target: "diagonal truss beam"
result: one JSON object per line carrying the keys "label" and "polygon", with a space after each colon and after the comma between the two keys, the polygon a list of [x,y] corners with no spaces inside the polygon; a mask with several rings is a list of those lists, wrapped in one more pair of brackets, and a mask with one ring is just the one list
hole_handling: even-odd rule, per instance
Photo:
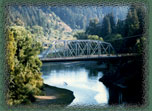
{"label": "diagonal truss beam", "polygon": [[95,55],[102,56],[103,54],[106,55],[107,55],[115,53],[115,51],[111,44],[109,43],[97,40],[55,40],[57,41],[52,41],[50,44],[50,45],[47,50],[46,50],[42,52],[43,58],[48,58],[65,57],[76,57],[83,56],[92,57],[90,56]]}

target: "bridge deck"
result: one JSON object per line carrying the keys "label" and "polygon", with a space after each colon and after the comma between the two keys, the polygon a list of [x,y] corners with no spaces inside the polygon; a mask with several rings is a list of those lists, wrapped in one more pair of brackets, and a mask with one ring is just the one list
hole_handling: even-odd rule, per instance
{"label": "bridge deck", "polygon": [[53,58],[41,58],[40,60],[43,62],[53,62],[68,61],[78,61],[93,60],[110,60],[124,58],[131,58],[129,57],[133,58],[138,56],[140,55],[134,54],[119,54],[117,55],[99,55],[101,56],[97,55],[87,56],[71,57],[67,57]]}

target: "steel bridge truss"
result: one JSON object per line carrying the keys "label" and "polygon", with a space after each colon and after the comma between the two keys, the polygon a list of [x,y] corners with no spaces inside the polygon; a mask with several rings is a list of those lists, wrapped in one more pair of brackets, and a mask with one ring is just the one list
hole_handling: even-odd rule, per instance
{"label": "steel bridge truss", "polygon": [[49,44],[51,44],[48,49],[43,52],[43,58],[52,58],[69,57],[80,57],[85,56],[90,57],[94,55],[94,56],[98,56],[114,54],[115,53],[114,49],[110,43],[105,42],[97,40],[55,40],[57,41],[53,41]]}

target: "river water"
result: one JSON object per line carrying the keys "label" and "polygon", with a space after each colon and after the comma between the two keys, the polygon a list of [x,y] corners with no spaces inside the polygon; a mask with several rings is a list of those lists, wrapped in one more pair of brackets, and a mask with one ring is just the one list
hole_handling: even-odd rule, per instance
{"label": "river water", "polygon": [[99,82],[99,77],[100,79],[103,75],[101,68],[107,67],[105,65],[95,61],[78,61],[76,62],[51,62],[43,63],[42,69],[43,75],[44,83],[49,85],[67,89],[73,91],[75,98],[71,104],[68,106],[79,105],[100,105],[102,106],[107,104],[109,99],[108,90],[102,82]]}

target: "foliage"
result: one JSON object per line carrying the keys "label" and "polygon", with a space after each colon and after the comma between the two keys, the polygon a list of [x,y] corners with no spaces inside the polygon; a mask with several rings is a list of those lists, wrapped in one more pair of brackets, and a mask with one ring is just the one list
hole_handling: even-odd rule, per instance
{"label": "foliage", "polygon": [[142,37],[138,39],[137,39],[136,43],[136,47],[135,47],[139,54],[140,53],[144,53],[145,50],[144,49],[146,41],[146,37]]}
{"label": "foliage", "polygon": [[124,49],[123,44],[123,39],[122,41],[123,38],[121,34],[110,34],[112,35],[108,35],[104,38],[107,38],[104,40],[110,43],[111,43],[114,48],[116,52],[119,52]]}
{"label": "foliage", "polygon": [[[87,27],[85,32],[87,36],[88,35],[96,35],[103,38],[103,40],[108,42],[112,43],[113,47],[115,47],[118,53],[132,53],[136,52],[138,53],[142,51],[139,51],[139,46],[143,46],[142,43],[143,42],[138,42],[138,48],[137,45],[137,41],[141,41],[141,37],[143,36],[145,29],[145,24],[144,17],[145,19],[146,10],[144,6],[141,6],[131,5],[128,11],[126,19],[122,20],[118,19],[118,20],[119,21],[115,22],[114,13],[110,13],[104,16],[103,21],[101,22],[95,18],[95,19],[90,20],[89,26]],[[141,49],[143,49],[142,47]],[[140,44],[142,45],[139,45]]]}
{"label": "foliage", "polygon": [[51,9],[54,13],[58,16],[67,24],[73,29],[84,29],[89,25],[90,19],[94,18],[98,18],[100,22],[101,21],[102,21],[104,16],[108,14],[114,12],[112,13],[117,13],[114,16],[115,19],[119,19],[122,20],[126,18],[127,12],[127,6],[98,6],[100,7],[92,6],[87,7],[81,6],[64,6],[59,8],[57,7],[49,7],[51,8],[46,7],[44,8],[43,6],[43,10],[46,12]]}
{"label": "foliage", "polygon": [[43,83],[41,76],[40,68],[42,64],[38,57],[36,56],[39,54],[40,50],[40,44],[34,40],[31,36],[30,32],[27,31],[24,27],[20,26],[13,26],[15,27],[10,27],[7,32],[8,34],[7,51],[7,55],[8,67],[10,74],[9,83],[9,87],[7,96],[8,100],[7,101],[9,105],[24,103],[29,103],[34,100],[34,95],[38,95],[41,94],[41,89],[40,89]]}
{"label": "foliage", "polygon": [[99,25],[99,20],[96,18],[92,19],[91,19],[89,23],[89,25],[86,29],[86,34],[93,35],[99,35],[99,27],[98,23]]}
{"label": "foliage", "polygon": [[43,9],[35,6],[10,6],[9,9],[9,25],[12,26],[24,26],[27,30],[31,32],[33,37],[35,37],[36,40],[42,44],[49,44],[51,40],[66,39],[75,39],[73,36],[72,29],[66,24],[57,16],[54,13],[54,12],[49,9],[48,10],[47,12],[44,12]]}
{"label": "foliage", "polygon": [[101,24],[97,18],[93,19],[91,19],[89,25],[86,29],[86,33],[90,35],[97,35],[101,37],[101,35],[104,39],[105,37],[106,36],[112,33],[115,33],[116,28],[114,18],[112,13],[109,13],[111,14],[106,14],[108,15],[104,16],[103,21],[101,26]]}
{"label": "foliage", "polygon": [[103,41],[103,38],[96,35],[88,35],[88,39],[91,40],[99,40]]}
{"label": "foliage", "polygon": [[125,24],[125,29],[126,33],[125,31],[125,36],[129,36],[136,35],[138,30],[139,30],[139,22],[137,14],[136,9],[132,8],[134,9],[131,8],[128,13],[127,18]]}
{"label": "foliage", "polygon": [[82,40],[80,39],[84,40],[88,38],[87,34],[83,31],[78,31],[75,35],[74,33],[74,38],[75,36],[78,40]]}
{"label": "foliage", "polygon": [[111,34],[112,31],[111,26],[110,19],[107,15],[106,17],[104,17],[102,26],[103,34],[102,32],[103,36],[104,37],[107,35]]}
{"label": "foliage", "polygon": [[[96,35],[100,38],[102,37],[104,41],[109,41],[113,40],[111,36],[119,34],[122,36],[123,44],[123,48],[127,50],[120,50],[119,49],[120,53],[125,53],[129,51],[132,52],[136,46],[137,39],[138,39],[143,36],[145,28],[145,23],[144,19],[146,14],[146,8],[143,6],[131,5],[129,6],[113,6],[95,7],[91,6],[87,8],[86,7],[84,8],[80,6],[70,7],[56,7],[42,6],[38,7],[34,6],[29,7],[27,6],[13,6],[9,8],[10,14],[10,24],[13,26],[17,25],[18,26],[23,26],[32,33],[32,35],[36,40],[40,42],[44,45],[49,44],[51,40],[59,40],[63,39],[67,40],[80,39],[88,39],[89,34],[90,35]],[[74,29],[85,29],[85,31],[78,31],[76,34]],[[137,35],[141,35],[135,38],[133,37]],[[127,38],[130,37],[130,39]]]}
{"label": "foliage", "polygon": [[124,32],[125,28],[124,25],[125,27],[125,21],[121,20],[118,20],[116,27],[116,31],[115,29],[116,33],[122,34],[120,35],[124,36],[125,30]]}
{"label": "foliage", "polygon": [[[32,33],[33,37],[35,37],[36,40],[40,42],[45,46],[45,44],[49,44],[51,40],[58,40],[62,39],[69,40],[77,39],[72,35],[76,32],[72,29],[86,29],[86,34],[82,33],[79,33],[78,36],[81,35],[82,39],[86,39],[86,35],[98,35],[99,37],[103,37],[107,35],[108,34],[115,32],[115,26],[112,25],[117,22],[117,18],[118,19],[122,20],[126,18],[127,12],[127,8],[128,6],[117,7],[109,6],[99,7],[95,7],[91,6],[86,8],[86,7],[77,6],[73,7],[59,7],[39,6],[40,7],[34,6],[20,6],[14,5],[16,6],[10,6],[9,9],[9,19],[11,26],[23,26]],[[102,22],[106,17],[108,19],[107,24],[104,22],[102,23],[107,25],[103,26],[105,27],[101,27]],[[116,13],[118,14],[112,14],[112,12]],[[103,35],[105,31],[107,34]]]}
{"label": "foliage", "polygon": [[99,40],[103,41],[103,38],[98,36],[99,35],[89,35],[87,34],[83,31],[78,31],[75,35],[74,33],[74,37],[75,37],[79,40]]}
{"label": "foliage", "polygon": [[[140,48],[136,46],[137,42],[138,41],[141,39],[144,33],[145,22],[144,20],[146,11],[144,6],[140,6],[140,7],[135,5],[131,5],[129,10],[128,13],[127,17],[125,21],[124,30],[125,30],[124,33],[124,38],[130,37],[129,39],[124,40],[124,44],[125,48],[127,48],[129,49],[125,51],[126,53],[126,51],[129,52],[139,52],[137,53],[142,52],[138,50],[141,50],[137,48]],[[139,43],[138,46],[140,43],[142,44],[142,42],[138,42]],[[144,48],[139,47],[142,49]],[[131,37],[129,36],[132,36],[132,39]],[[143,46],[143,45],[139,45],[142,46]]]}

